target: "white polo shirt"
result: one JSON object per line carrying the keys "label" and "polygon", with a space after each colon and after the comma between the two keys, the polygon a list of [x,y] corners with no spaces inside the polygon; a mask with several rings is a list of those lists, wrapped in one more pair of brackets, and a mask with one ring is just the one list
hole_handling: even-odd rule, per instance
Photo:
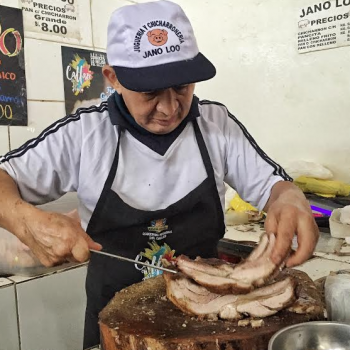
{"label": "white polo shirt", "polygon": [[[55,200],[68,192],[77,192],[80,203],[79,208],[83,229],[87,227],[88,223],[98,201],[115,155],[118,139],[118,126],[112,124],[109,114],[108,101],[100,105],[81,109],[51,125],[36,138],[27,142],[21,147],[0,158],[0,168],[6,171],[16,182],[23,199],[35,205],[42,204]],[[126,203],[135,208],[149,211],[163,209],[176,202],[193,190],[207,177],[194,132],[193,126],[190,121],[163,156],[158,154],[132,136],[127,130],[122,134],[118,169],[112,188]],[[218,192],[224,209],[225,182],[235,189],[244,200],[259,208],[263,209],[270,195],[272,186],[278,181],[291,179],[280,166],[273,161],[262,151],[242,124],[230,114],[225,106],[215,102],[200,101],[198,107],[200,114],[197,121],[204,138],[214,170]]]}

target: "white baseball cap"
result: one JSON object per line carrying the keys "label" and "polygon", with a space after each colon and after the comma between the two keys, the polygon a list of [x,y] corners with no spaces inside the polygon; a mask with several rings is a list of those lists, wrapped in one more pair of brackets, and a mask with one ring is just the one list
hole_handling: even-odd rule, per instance
{"label": "white baseball cap", "polygon": [[123,86],[130,90],[143,92],[167,88],[207,80],[215,76],[216,70],[212,63],[203,55],[199,51],[192,27],[186,15],[180,6],[170,1],[161,0],[157,1],[125,6],[118,9],[112,14],[108,28],[107,54],[108,62],[115,70],[118,79]]}

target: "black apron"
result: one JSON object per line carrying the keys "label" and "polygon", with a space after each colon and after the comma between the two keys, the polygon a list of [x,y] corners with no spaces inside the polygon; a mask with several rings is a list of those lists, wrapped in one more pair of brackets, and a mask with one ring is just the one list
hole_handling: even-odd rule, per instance
{"label": "black apron", "polygon": [[[93,213],[86,232],[97,242],[102,244],[105,251],[141,261],[159,264],[162,257],[170,260],[176,255],[185,254],[192,258],[197,256],[206,257],[217,257],[217,242],[223,237],[225,229],[223,212],[215,180],[214,172],[206,146],[196,120],[193,123],[196,138],[206,171],[208,176],[200,185],[177,202],[162,210],[146,211],[133,208],[124,202],[111,188],[117,173],[119,152],[123,132],[119,126],[118,145],[113,163],[100,198]],[[145,278],[153,277],[161,272],[157,270],[99,255],[92,253],[88,268],[86,283],[87,303],[84,338],[84,350],[100,343],[98,323],[98,314],[113,297],[116,292]],[[150,189],[150,197],[153,191]]]}

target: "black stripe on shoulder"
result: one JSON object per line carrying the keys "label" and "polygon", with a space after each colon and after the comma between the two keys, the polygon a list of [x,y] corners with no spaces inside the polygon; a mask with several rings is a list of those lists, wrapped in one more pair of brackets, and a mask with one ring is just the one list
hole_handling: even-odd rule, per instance
{"label": "black stripe on shoulder", "polygon": [[70,123],[70,122],[74,122],[80,120],[82,114],[88,114],[96,112],[103,112],[108,109],[107,102],[103,102],[98,106],[94,106],[87,108],[81,108],[77,109],[76,113],[68,115],[65,117],[55,122],[41,132],[39,136],[35,138],[29,140],[20,147],[14,150],[9,152],[0,159],[0,164],[8,161],[11,159],[23,156],[28,150],[34,148],[41,142],[46,139],[46,137],[58,131],[62,127]]}
{"label": "black stripe on shoulder", "polygon": [[73,122],[77,116],[79,116],[84,113],[102,112],[106,110],[107,102],[103,102],[102,104],[98,106],[94,106],[86,108],[80,108],[73,114],[68,115],[63,118],[60,119],[55,122],[42,131],[40,135],[36,138],[31,139],[18,148],[14,150],[7,153],[6,156],[11,155],[20,151],[26,148],[33,142],[34,142],[44,134],[51,129],[55,127],[59,124],[64,122],[69,119],[72,119]]}
{"label": "black stripe on shoulder", "polygon": [[36,138],[31,139],[18,148],[7,153],[6,156],[11,155],[20,151],[26,148],[30,143],[34,142],[49,130],[55,127],[57,124],[64,123],[66,120],[74,118],[81,114],[85,113],[100,112],[104,111],[106,106],[107,106],[107,102],[103,102],[100,106],[94,106],[87,108],[81,108],[77,109],[76,113],[68,115],[65,117],[58,120],[52,124],[42,131],[40,135]]}
{"label": "black stripe on shoulder", "polygon": [[198,102],[201,105],[207,105],[211,104],[220,106],[225,108],[230,118],[235,121],[235,122],[240,128],[245,136],[253,147],[261,157],[263,159],[270,165],[274,168],[274,170],[273,174],[279,176],[281,176],[284,180],[289,181],[293,181],[293,180],[278,163],[275,162],[270,158],[268,156],[258,145],[254,139],[249,133],[243,124],[233,115],[229,112],[226,106],[218,102],[206,100],[202,100]]}

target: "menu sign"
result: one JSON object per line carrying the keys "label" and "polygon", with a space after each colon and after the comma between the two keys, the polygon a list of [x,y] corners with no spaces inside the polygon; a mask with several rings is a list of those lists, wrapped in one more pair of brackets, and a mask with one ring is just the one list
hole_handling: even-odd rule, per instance
{"label": "menu sign", "polygon": [[25,72],[23,40],[24,36],[23,31],[23,24],[22,11],[11,7],[0,6],[0,125],[23,126],[27,126],[27,104],[26,87]]}
{"label": "menu sign", "polygon": [[104,77],[102,71],[103,66],[105,65],[107,60],[106,53],[69,47],[62,46],[62,59],[65,99],[66,113],[69,114],[75,113],[78,108],[85,107],[89,107],[93,105],[97,105],[106,100],[115,91]]}
{"label": "menu sign", "polygon": [[350,0],[333,0],[316,3],[314,3],[299,10],[298,19],[298,52],[303,53],[307,52],[335,48],[350,45]]}

